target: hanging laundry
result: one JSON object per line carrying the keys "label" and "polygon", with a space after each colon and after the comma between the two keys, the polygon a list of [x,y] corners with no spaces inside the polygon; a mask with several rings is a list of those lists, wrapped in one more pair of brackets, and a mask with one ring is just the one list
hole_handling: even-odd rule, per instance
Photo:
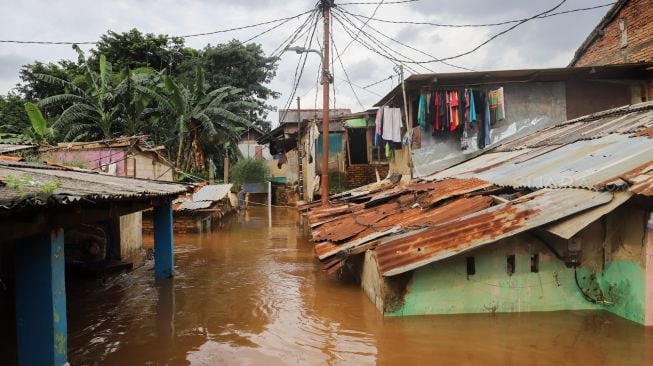
{"label": "hanging laundry", "polygon": [[470,127],[474,127],[474,125],[477,120],[477,116],[473,89],[470,88],[468,91],[469,91],[469,111]]}
{"label": "hanging laundry", "polygon": [[423,126],[425,131],[428,131],[432,129],[437,111],[435,101],[436,92],[428,92],[427,95],[427,103],[426,124]]}
{"label": "hanging laundry", "polygon": [[457,94],[458,106],[457,113],[458,111],[458,124],[457,128],[461,126],[465,127],[464,126],[465,122],[465,103],[464,90],[459,90],[455,93]]}
{"label": "hanging laundry", "polygon": [[449,129],[452,132],[456,130],[460,123],[459,116],[459,106],[458,91],[450,91],[450,121],[451,121]]}
{"label": "hanging laundry", "polygon": [[426,126],[426,113],[427,105],[426,98],[424,95],[420,95],[418,107],[418,113],[417,117],[418,125],[422,127]]}
{"label": "hanging laundry", "polygon": [[434,128],[434,132],[436,132],[440,130],[440,94],[437,90],[434,94],[435,94],[434,102],[435,104],[435,115]]}
{"label": "hanging laundry", "polygon": [[385,144],[385,155],[387,160],[391,160],[390,159],[392,155],[391,151],[393,151],[390,149],[390,145],[387,141]]}
{"label": "hanging laundry", "polygon": [[488,96],[491,114],[491,124],[494,125],[498,121],[502,121],[505,117],[505,112],[503,92],[503,87],[488,91]]}
{"label": "hanging laundry", "polygon": [[447,93],[443,91],[439,91],[440,97],[439,118],[440,122],[439,131],[444,131],[448,130],[448,102]]}
{"label": "hanging laundry", "polygon": [[382,107],[378,109],[376,114],[375,123],[374,146],[376,147],[380,146],[381,134],[382,129],[383,113],[384,108]]}
{"label": "hanging laundry", "polygon": [[490,102],[488,97],[486,97],[485,100],[485,108],[483,125],[484,131],[484,146],[489,146],[491,143],[491,138],[490,121],[491,117],[490,116]]}
{"label": "hanging laundry", "polygon": [[401,131],[402,125],[401,110],[397,108],[384,107],[383,118],[382,138],[387,141],[391,141],[401,143]]}

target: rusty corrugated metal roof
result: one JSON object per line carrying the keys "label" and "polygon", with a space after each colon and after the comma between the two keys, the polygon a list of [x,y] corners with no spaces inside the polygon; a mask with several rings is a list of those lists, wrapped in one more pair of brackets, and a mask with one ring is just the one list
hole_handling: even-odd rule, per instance
{"label": "rusty corrugated metal roof", "polygon": [[613,193],[574,189],[544,189],[522,197],[515,201],[502,204],[455,219],[411,235],[406,235],[399,239],[387,241],[376,248],[378,262],[383,276],[393,276],[475,248],[524,231],[529,230],[610,201]]}
{"label": "rusty corrugated metal roof", "polygon": [[367,227],[346,243],[339,245],[330,241],[320,243],[315,246],[315,250],[318,258],[323,259],[336,254],[339,252],[348,250],[382,237],[402,231],[434,226],[443,222],[449,221],[455,218],[488,208],[492,203],[493,199],[489,197],[479,195],[474,197],[457,199],[448,204],[439,207],[434,209],[423,209],[419,207],[411,207],[392,215],[389,215],[376,223]]}

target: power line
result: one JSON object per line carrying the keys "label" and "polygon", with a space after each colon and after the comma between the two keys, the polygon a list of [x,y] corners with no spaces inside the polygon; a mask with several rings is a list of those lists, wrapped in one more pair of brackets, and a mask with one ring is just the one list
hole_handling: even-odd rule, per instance
{"label": "power line", "polygon": [[[404,43],[387,35],[380,31],[376,28],[369,24],[366,26],[378,34],[391,41],[401,45],[405,47],[420,53],[428,57],[436,58],[434,56],[421,50]],[[452,67],[467,71],[477,71],[472,69],[465,67],[453,64],[446,61],[441,61],[442,64]],[[338,10],[346,13],[351,14],[355,17],[357,16],[351,13],[338,9]],[[344,13],[343,15],[345,18],[346,16]]]}
{"label": "power line", "polygon": [[[339,52],[337,47],[333,36],[333,32],[332,31],[330,37],[332,43],[339,62],[347,81],[354,96],[357,102],[364,111],[366,109],[365,108],[361,102],[356,92],[353,87],[353,85],[350,80],[350,78],[346,70],[341,58],[341,53]],[[335,64],[333,67],[334,67],[335,70]]]}
{"label": "power line", "polygon": [[[380,49],[378,50],[376,49],[365,41],[364,41],[359,37],[355,37],[352,30],[347,26],[343,23],[339,16],[334,15],[333,18],[338,21],[345,32],[353,39],[358,43],[362,45],[370,51],[379,55],[391,61],[396,65],[398,61],[398,63],[404,64],[405,68],[410,72],[415,74],[419,73],[414,69],[406,64],[405,65],[403,61],[396,58],[391,53],[386,50],[389,50],[400,55],[397,51],[395,51],[383,44],[379,41],[372,38],[365,32],[360,32],[365,36],[377,47]],[[357,28],[349,19],[345,18],[356,30]]]}
{"label": "power line", "polygon": [[[505,21],[494,23],[468,24],[450,24],[427,22],[405,21],[398,21],[369,17],[361,14],[357,14],[344,9],[338,9],[341,11],[353,16],[379,22],[395,24],[427,25],[438,27],[463,28],[470,27],[488,27],[504,25],[515,23],[518,23],[527,19],[527,18]],[[615,2],[589,7],[574,9],[547,14],[536,17],[536,19],[542,19],[559,15],[591,10],[602,8],[614,5],[616,2]]]}
{"label": "power line", "polygon": [[361,88],[366,89],[377,85],[388,80],[392,80],[393,76],[394,75],[391,75],[387,77],[375,82]]}
{"label": "power line", "polygon": [[425,64],[445,61],[462,57],[470,54],[478,50],[500,36],[509,32],[521,25],[531,20],[541,16],[552,12],[557,9],[564,4],[568,0],[563,0],[552,8],[543,12],[537,14],[531,17],[527,18],[512,26],[494,35],[485,41],[473,48],[465,52],[452,56],[436,59],[420,61],[410,60],[405,59],[391,58],[392,61],[413,64]]}
{"label": "power line", "polygon": [[[252,41],[253,40],[270,32],[273,30],[278,28],[289,22],[290,20],[295,19],[296,19],[296,17],[292,17],[287,19],[282,22],[271,27],[257,34],[242,42],[244,44],[245,44]],[[301,16],[310,13],[315,10],[311,10],[311,11],[303,13],[298,16]]]}
{"label": "power line", "polygon": [[[295,71],[294,85],[293,87],[287,103],[285,105],[284,112],[280,119],[280,123],[285,119],[298,87],[305,68],[308,56],[308,52],[306,52],[302,55],[304,55],[303,62],[300,56],[299,61]],[[304,49],[309,49],[312,45],[314,36],[316,31],[319,18],[318,16],[315,16],[315,21],[313,24],[312,30],[310,35],[304,43]],[[298,68],[301,64],[301,69]]]}
{"label": "power line", "polygon": [[[376,5],[381,4],[378,2],[351,2],[347,3],[340,3],[336,5],[338,6],[359,5]],[[398,4],[416,2],[421,0],[399,0],[398,1],[394,1],[384,2],[382,1],[380,2],[386,5],[393,4]]]}
{"label": "power line", "polygon": [[[173,38],[189,38],[223,33],[256,27],[269,24],[281,22],[284,24],[289,21],[300,17],[304,15],[316,11],[312,9],[290,17],[281,18],[264,22],[226,29],[219,30],[201,33],[190,34],[175,36],[170,36]],[[0,40],[0,43],[27,44],[50,45],[95,45],[98,41],[84,41],[80,42],[62,41],[35,41],[13,40]],[[263,34],[259,34],[253,38],[255,38]],[[249,40],[243,43],[251,41]]]}
{"label": "power line", "polygon": [[[372,14],[359,30],[360,31],[356,34],[356,38],[358,38],[363,29],[371,19],[373,19],[381,5],[385,2],[382,0],[377,5],[374,10]],[[355,38],[351,40],[350,40],[348,44],[344,47],[342,54],[344,54],[355,40]]]}

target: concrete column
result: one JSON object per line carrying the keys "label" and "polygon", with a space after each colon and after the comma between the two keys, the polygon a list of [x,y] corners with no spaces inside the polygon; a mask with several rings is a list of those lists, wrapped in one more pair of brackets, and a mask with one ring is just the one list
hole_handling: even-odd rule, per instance
{"label": "concrete column", "polygon": [[154,246],[155,268],[155,275],[156,279],[163,278],[173,277],[174,262],[173,251],[173,224],[172,205],[170,200],[158,201],[154,206]]}
{"label": "concrete column", "polygon": [[63,229],[41,234],[22,241],[16,244],[15,268],[16,272],[16,317],[18,352],[19,365],[62,365],[67,364],[67,326],[65,280],[64,236]]}

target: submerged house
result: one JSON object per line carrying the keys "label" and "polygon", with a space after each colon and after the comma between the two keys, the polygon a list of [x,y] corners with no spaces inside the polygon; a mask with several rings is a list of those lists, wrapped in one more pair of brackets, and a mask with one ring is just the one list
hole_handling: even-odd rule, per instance
{"label": "submerged house", "polygon": [[196,187],[194,192],[179,197],[173,202],[174,220],[174,233],[199,233],[208,232],[220,223],[223,217],[235,210],[235,194],[231,193],[232,184],[218,184],[216,185],[208,185]]}
{"label": "submerged house", "polygon": [[[17,360],[5,354],[3,361],[8,364],[35,365],[67,365],[67,340],[66,269],[70,263],[70,243],[78,239],[73,236],[73,231],[83,225],[105,226],[119,217],[153,207],[155,220],[154,252],[155,260],[154,276],[159,279],[172,276],[174,267],[172,224],[172,199],[188,190],[189,186],[173,183],[111,176],[32,163],[0,161],[0,224],[4,228],[0,243],[0,276],[7,285],[0,299],[0,309],[7,310],[2,314],[3,319],[15,312],[16,342],[5,338],[5,345],[17,344]],[[2,328],[4,335],[13,335],[7,328]],[[115,237],[112,246],[121,246]],[[89,244],[89,240],[82,240],[81,244]],[[15,307],[7,303],[15,301]]]}
{"label": "submerged house", "polygon": [[[164,146],[151,146],[146,135],[141,135],[97,141],[83,142],[70,142],[60,143],[54,147],[41,150],[41,159],[52,165],[58,164],[86,169],[109,175],[163,181],[173,181],[175,169],[174,164],[163,155]],[[117,257],[124,262],[137,266],[142,264],[141,250],[142,246],[142,212],[135,212],[120,217],[113,223],[121,242],[120,251]]]}
{"label": "submerged house", "polygon": [[331,198],[333,206],[316,208],[308,213],[316,254],[329,272],[352,271],[361,277],[361,286],[382,313],[392,316],[431,314],[479,313],[603,309],[641,324],[653,325],[653,242],[651,210],[653,206],[653,101],[608,110],[573,119],[498,145],[489,151],[459,164],[401,185],[399,175]]}

